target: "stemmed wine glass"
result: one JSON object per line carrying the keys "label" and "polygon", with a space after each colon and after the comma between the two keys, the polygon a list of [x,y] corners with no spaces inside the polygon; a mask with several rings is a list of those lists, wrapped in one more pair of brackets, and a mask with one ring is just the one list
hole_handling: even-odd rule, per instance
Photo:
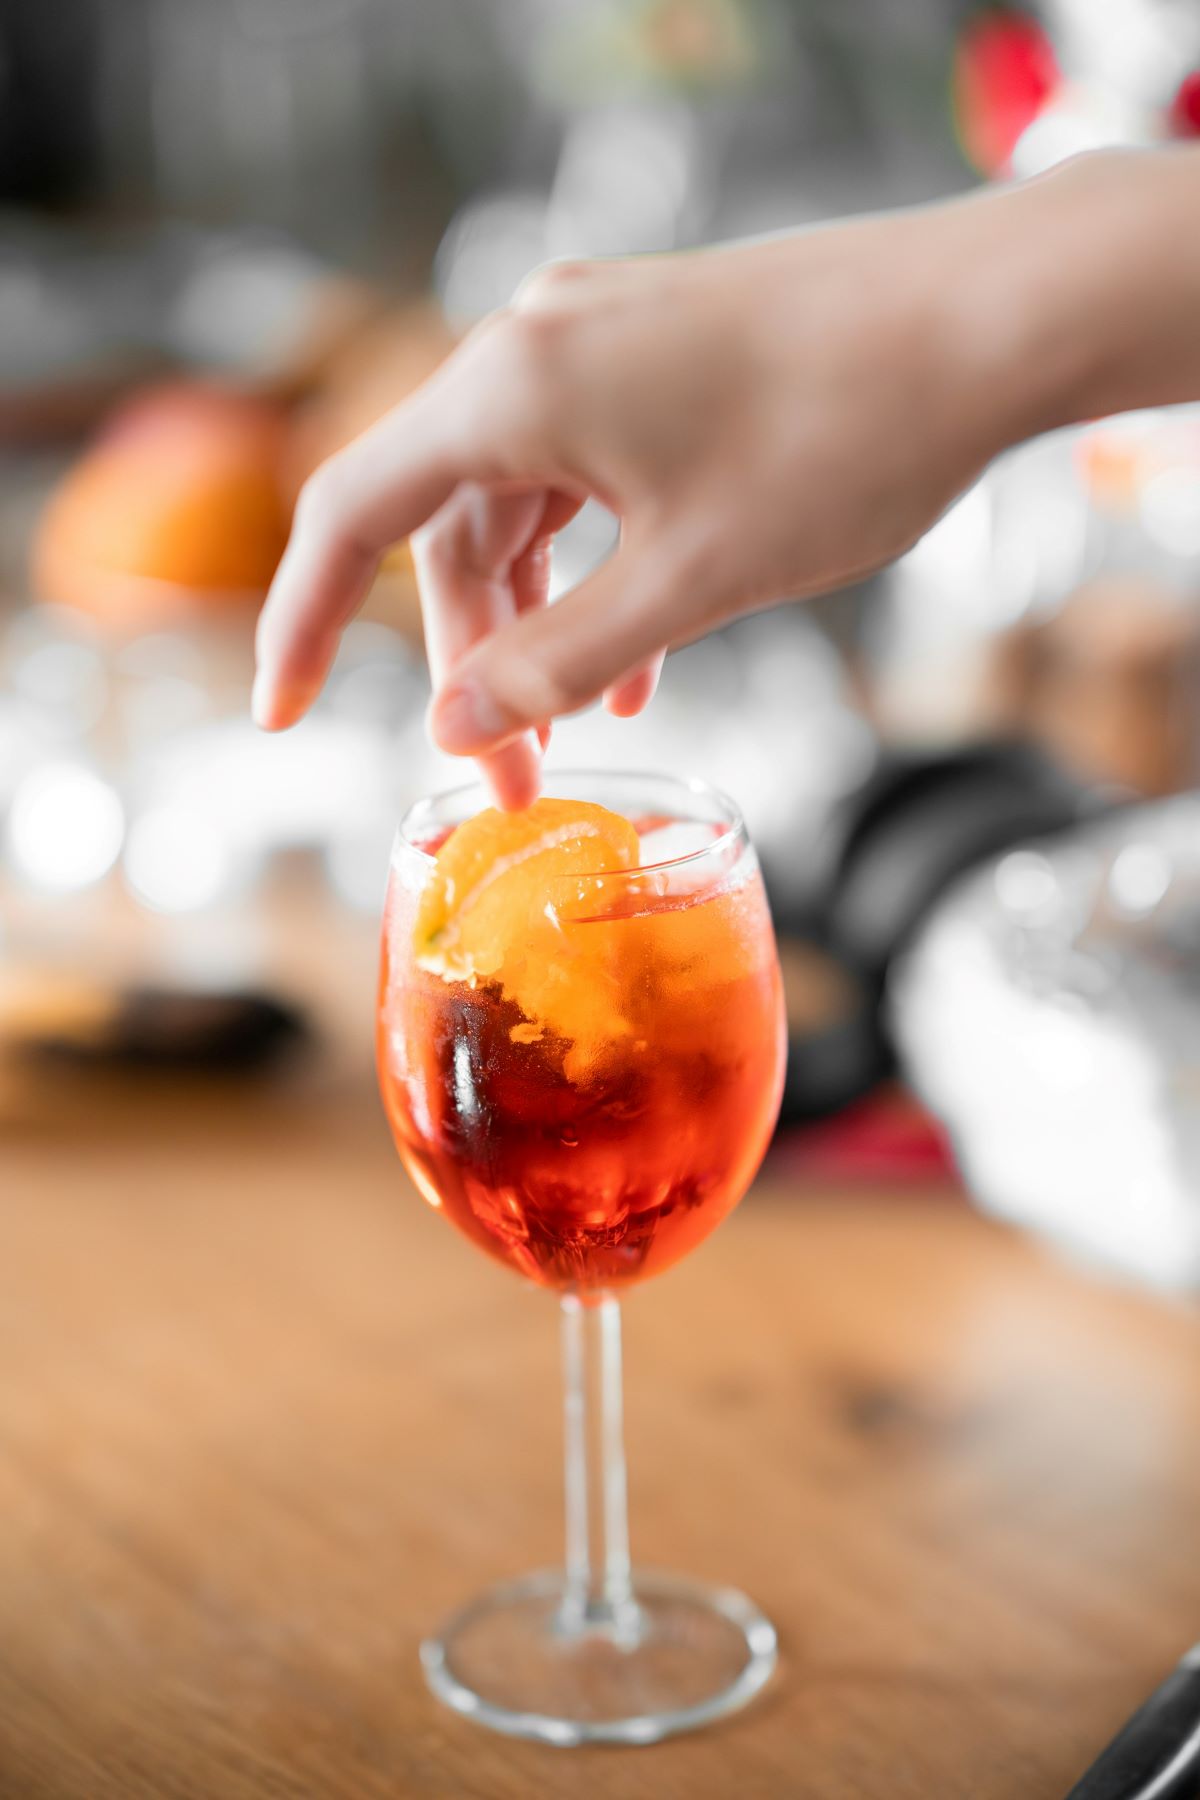
{"label": "stemmed wine glass", "polygon": [[[527,815],[490,814],[482,787],[468,787],[413,806],[396,835],[384,925],[378,1019],[378,1063],[383,1098],[400,1154],[422,1196],[492,1257],[561,1298],[565,1386],[566,1566],[510,1581],[472,1602],[421,1648],[427,1680],[443,1702],[497,1730],[567,1746],[593,1741],[644,1743],[703,1724],[745,1703],[770,1677],[777,1651],[770,1621],[736,1590],[630,1568],[621,1410],[620,1289],[672,1265],[710,1233],[740,1199],[761,1161],[778,1112],[785,1048],[781,986],[771,921],[756,859],[737,807],[705,784],[648,775],[573,773],[546,779],[544,799]],[[466,820],[453,869],[437,854]]]}

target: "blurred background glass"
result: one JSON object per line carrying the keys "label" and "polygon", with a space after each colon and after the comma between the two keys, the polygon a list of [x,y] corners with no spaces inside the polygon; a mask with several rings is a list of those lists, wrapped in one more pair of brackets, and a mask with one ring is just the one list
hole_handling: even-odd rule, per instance
{"label": "blurred background glass", "polygon": [[[247,719],[253,622],[304,474],[422,380],[463,332],[547,258],[663,251],[927,198],[1043,168],[1081,148],[1200,135],[1200,11],[1187,0],[1056,0],[1021,8],[954,0],[433,0],[5,0],[0,13],[0,901],[0,1057],[48,1035],[94,1034],[98,992],[242,994],[285,1007],[304,995],[303,963],[277,954],[280,917],[303,896],[328,933],[373,933],[395,817],[415,796],[463,775],[423,735],[428,690],[410,558],[396,547],[312,717],[279,740],[255,734]],[[951,886],[964,867],[1002,859],[982,881],[994,913],[1037,885],[1022,835],[1116,803],[1183,794],[1196,783],[1200,740],[1200,411],[1173,408],[1065,432],[1007,455],[892,572],[858,588],[752,619],[670,659],[656,704],[635,723],[588,713],[555,729],[552,762],[703,774],[745,802],[786,939],[794,1039],[787,1118],[806,1121],[858,1102],[893,1071],[896,1045],[964,1144],[974,1103],[927,1072],[925,1051],[965,1071],[981,1028],[960,976],[983,953],[947,927],[914,977],[887,989],[893,957],[940,904],[987,910]],[[1011,843],[983,842],[939,811],[937,876],[903,885],[870,950],[842,926],[849,854],[898,805],[895,769],[977,770],[973,746],[1022,743],[1044,759],[1004,818]],[[589,505],[558,546],[555,591],[572,586],[612,545],[613,521]],[[1154,1011],[1160,989],[1131,975],[1158,901],[1104,951],[1124,1004]],[[1037,1075],[1061,1026],[1040,1003],[1021,1014],[1047,1119],[1074,1117]],[[1148,893],[1159,824],[1112,853],[1123,882]],[[1076,935],[1125,913],[1100,881],[1070,898]],[[1032,1139],[1011,1185],[1038,1220],[1043,1139]],[[1036,920],[1021,901],[1006,942],[1033,956]],[[993,986],[1026,981],[1016,952],[989,965]],[[1124,1260],[1146,1271],[1193,1264],[1143,1248]],[[965,1171],[985,1195],[996,1185],[968,1146]],[[1164,894],[1188,878],[1170,858]],[[1044,881],[1071,887],[1050,859]]]}

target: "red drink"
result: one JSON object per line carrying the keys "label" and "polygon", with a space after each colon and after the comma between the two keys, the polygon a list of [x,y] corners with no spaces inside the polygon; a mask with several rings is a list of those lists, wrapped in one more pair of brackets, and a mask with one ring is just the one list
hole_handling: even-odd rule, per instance
{"label": "red drink", "polygon": [[420,965],[412,949],[418,895],[394,873],[385,925],[379,1009],[378,1062],[384,1103],[401,1156],[425,1198],[492,1255],[543,1286],[580,1290],[607,1288],[642,1278],[674,1263],[709,1233],[740,1199],[766,1149],[778,1107],[784,1060],[783,1003],[768,911],[753,852],[743,843],[731,846],[726,868],[690,892],[687,878],[663,874],[594,882],[595,891],[548,924],[534,903],[514,923],[513,948],[495,978],[451,979]]}
{"label": "red drink", "polygon": [[428,1682],[445,1702],[483,1725],[562,1746],[593,1740],[642,1744],[730,1712],[762,1687],[776,1663],[773,1627],[745,1596],[668,1576],[637,1574],[630,1566],[621,1422],[619,1287],[669,1266],[701,1241],[738,1201],[758,1166],[776,1117],[785,1060],[781,985],[764,888],[736,807],[705,786],[649,775],[583,774],[547,778],[544,796],[520,814],[480,807],[477,788],[417,803],[397,833],[384,928],[377,1055],[384,1103],[401,1156],[424,1198],[492,1256],[541,1286],[560,1290],[565,1374],[566,1562],[561,1576],[542,1570],[476,1599],[421,1649]]}

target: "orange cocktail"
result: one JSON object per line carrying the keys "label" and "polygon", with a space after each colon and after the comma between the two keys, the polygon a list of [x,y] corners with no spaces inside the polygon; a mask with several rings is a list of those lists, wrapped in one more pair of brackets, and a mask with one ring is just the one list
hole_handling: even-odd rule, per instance
{"label": "orange cocktail", "polygon": [[509,1583],[471,1604],[421,1650],[430,1684],[444,1701],[493,1728],[562,1745],[604,1740],[639,1744],[704,1722],[743,1703],[769,1678],[776,1654],[771,1624],[738,1592],[630,1568],[621,1431],[619,1289],[671,1265],[703,1239],[738,1202],[762,1158],[777,1115],[785,1059],[781,984],[762,878],[736,807],[705,787],[648,776],[562,776],[527,813],[502,815],[471,790],[414,807],[398,834],[384,919],[377,1057],[384,1103],[400,1153],[423,1197],[493,1257],[562,1298],[566,1401],[567,1566]]}
{"label": "orange cocktail", "polygon": [[[716,865],[631,876],[534,873],[523,887],[517,879],[495,924],[506,946],[494,968],[443,973],[412,950],[420,895],[394,878],[387,911],[379,1009],[379,1066],[384,1102],[400,1152],[424,1196],[481,1247],[532,1280],[558,1288],[591,1289],[625,1283],[666,1268],[704,1238],[740,1198],[766,1147],[778,1106],[782,1053],[780,985],[765,897],[752,854],[746,849]],[[638,841],[663,841],[665,820],[654,819]],[[721,829],[694,834],[699,848]]]}

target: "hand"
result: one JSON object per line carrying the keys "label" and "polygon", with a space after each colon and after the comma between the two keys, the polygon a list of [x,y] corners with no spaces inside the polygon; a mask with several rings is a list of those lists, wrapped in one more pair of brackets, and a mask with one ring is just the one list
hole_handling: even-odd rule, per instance
{"label": "hand", "polygon": [[[1020,189],[740,247],[635,261],[551,266],[528,280],[511,307],[485,321],[415,395],[316,472],[302,492],[290,543],[260,621],[255,716],[270,729],[294,723],[321,686],[343,627],[363,600],[385,548],[411,533],[435,689],[431,731],[446,751],[479,756],[501,805],[526,805],[538,792],[538,728],[602,695],[614,714],[637,712],[652,695],[664,652],[749,609],[837,586],[884,564],[909,546],[1002,446],[1081,410],[1090,362],[1063,328],[1080,295],[1053,273],[1073,233],[1089,246],[1087,199],[1105,186],[1081,163]],[[620,518],[619,549],[571,594],[546,607],[551,539],[590,495]],[[1187,199],[1195,207],[1197,163],[1191,160]],[[1085,158],[1087,165],[1173,160]],[[1096,251],[1113,262],[1104,232]]]}
{"label": "hand", "polygon": [[[930,434],[930,386],[939,376],[922,325],[919,293],[898,304],[891,260],[906,232],[892,224],[815,233],[808,239],[642,262],[551,266],[528,281],[511,309],[486,320],[422,390],[318,471],[302,493],[291,543],[261,620],[256,711],[267,726],[288,725],[303,712],[324,680],[340,631],[364,598],[384,549],[411,532],[436,695],[433,734],[447,751],[483,754],[500,801],[523,805],[537,793],[538,755],[529,731],[603,694],[614,714],[634,713],[652,696],[663,652],[749,607],[835,585],[892,557],[918,536],[972,471],[973,458],[955,442],[914,454],[914,437]],[[588,495],[598,498],[621,519],[621,546],[596,573],[551,609],[546,606],[551,539]]]}

